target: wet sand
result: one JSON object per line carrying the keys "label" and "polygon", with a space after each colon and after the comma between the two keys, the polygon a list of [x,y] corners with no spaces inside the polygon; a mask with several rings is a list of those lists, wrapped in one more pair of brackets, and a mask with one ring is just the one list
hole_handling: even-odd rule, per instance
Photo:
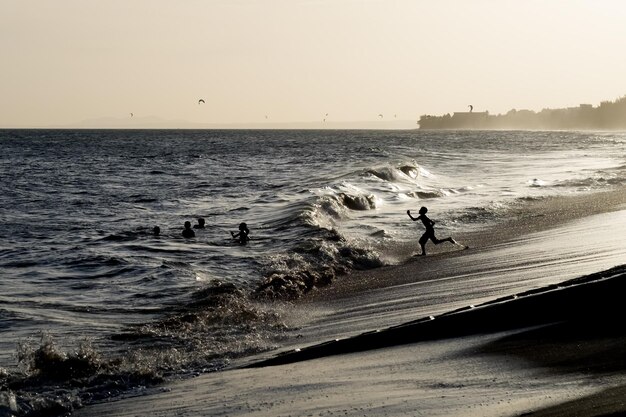
{"label": "wet sand", "polygon": [[[280,350],[295,361],[283,365],[243,368],[276,358],[276,352],[268,352],[235,364],[238,368],[166,385],[155,394],[87,407],[74,413],[79,416],[290,416],[327,416],[331,415],[376,416],[424,415],[429,416],[500,416],[504,415],[591,416],[625,411],[626,330],[620,321],[621,299],[626,281],[626,261],[626,246],[621,242],[626,234],[626,192],[622,191],[540,201],[520,207],[514,219],[489,231],[459,237],[472,248],[456,252],[451,245],[426,258],[417,258],[403,265],[354,274],[310,295],[289,308],[292,330]],[[302,357],[308,347],[327,341],[312,357]],[[563,285],[556,284],[615,267],[613,270]]]}

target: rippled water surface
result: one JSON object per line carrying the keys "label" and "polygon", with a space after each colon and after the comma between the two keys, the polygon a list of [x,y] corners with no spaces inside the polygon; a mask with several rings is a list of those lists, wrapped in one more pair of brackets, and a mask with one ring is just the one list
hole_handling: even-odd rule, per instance
{"label": "rippled water surface", "polygon": [[[404,261],[411,253],[422,226],[409,221],[405,210],[427,206],[440,234],[453,234],[481,228],[506,216],[508,208],[525,199],[602,190],[623,183],[626,177],[625,153],[626,135],[617,133],[358,131],[124,131],[0,130],[0,333],[0,368],[15,369],[19,351],[24,365],[34,358],[38,346],[49,346],[49,360],[56,351],[72,350],[82,339],[85,356],[133,353],[150,368],[147,357],[159,358],[171,372],[219,367],[224,358],[268,347],[270,336],[280,334],[282,323],[273,299],[294,297],[350,271]],[[206,218],[206,229],[196,229],[196,238],[184,239],[181,234],[183,222]],[[242,221],[249,225],[251,242],[242,247],[229,236]],[[109,364],[108,373],[138,372],[132,365]],[[162,229],[159,237],[151,233],[156,224]],[[142,356],[137,349],[152,352]]]}

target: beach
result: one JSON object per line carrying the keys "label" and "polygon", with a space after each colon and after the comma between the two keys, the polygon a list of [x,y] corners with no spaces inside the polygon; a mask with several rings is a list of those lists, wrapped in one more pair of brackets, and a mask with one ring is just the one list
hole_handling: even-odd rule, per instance
{"label": "beach", "polygon": [[626,333],[620,319],[626,285],[626,103],[623,60],[618,55],[626,38],[626,3],[583,0],[572,2],[291,1],[131,2],[59,1],[0,1],[5,76],[0,78],[0,315],[0,417],[261,416],[626,416]]}
{"label": "beach", "polygon": [[[547,199],[528,203],[510,220],[485,231],[458,237],[471,248],[455,252],[451,246],[426,257],[418,257],[402,265],[354,273],[285,307],[285,313],[294,319],[280,352],[270,351],[232,363],[229,369],[157,387],[150,394],[92,406],[76,411],[76,416],[205,416],[318,416],[335,415],[368,416],[418,415],[437,416],[512,416],[516,415],[559,416],[594,416],[626,411],[623,348],[626,341],[624,329],[617,318],[626,268],[620,266],[626,254],[622,239],[626,230],[625,189],[609,192]],[[273,360],[282,357],[285,364],[269,366]]]}

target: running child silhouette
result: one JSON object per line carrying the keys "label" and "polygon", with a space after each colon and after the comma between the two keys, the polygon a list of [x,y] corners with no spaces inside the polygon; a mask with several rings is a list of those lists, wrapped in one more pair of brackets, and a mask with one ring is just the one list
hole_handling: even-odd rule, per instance
{"label": "running child silhouette", "polygon": [[466,246],[462,245],[455,241],[452,237],[448,237],[443,239],[437,239],[435,235],[434,226],[435,222],[426,216],[428,209],[425,207],[421,207],[419,211],[420,215],[416,218],[411,215],[410,210],[406,210],[408,215],[413,221],[421,220],[426,230],[424,234],[420,237],[419,242],[422,251],[421,255],[426,256],[426,251],[425,246],[429,239],[435,244],[437,245],[444,242],[448,242],[467,248]]}

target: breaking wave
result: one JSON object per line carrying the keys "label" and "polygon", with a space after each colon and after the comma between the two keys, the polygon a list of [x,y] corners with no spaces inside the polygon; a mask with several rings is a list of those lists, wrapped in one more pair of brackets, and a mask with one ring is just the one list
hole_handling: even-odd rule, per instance
{"label": "breaking wave", "polygon": [[560,181],[554,184],[555,187],[566,188],[575,188],[584,190],[591,189],[605,188],[608,186],[618,186],[626,184],[626,178],[613,175],[607,175],[605,176],[600,176]]}
{"label": "breaking wave", "polygon": [[102,351],[89,339],[79,340],[73,348],[62,349],[51,334],[42,334],[39,342],[31,340],[20,342],[17,355],[19,368],[17,372],[0,371],[0,384],[7,389],[5,396],[9,404],[0,404],[19,416],[37,416],[66,414],[85,405],[111,398],[144,393],[152,387],[169,379],[223,369],[231,359],[271,349],[286,327],[276,306],[256,302],[234,285],[216,281],[190,295],[189,299],[157,321],[129,327],[125,331],[111,336],[110,342],[121,346],[117,352]]}
{"label": "breaking wave", "polygon": [[326,241],[322,240],[301,245],[291,253],[278,255],[271,258],[265,268],[265,278],[257,287],[254,292],[255,298],[270,299],[291,299],[298,298],[316,288],[326,286],[333,282],[337,277],[348,274],[353,270],[377,268],[384,264],[378,251],[372,248],[348,242],[335,229],[325,232],[330,239]]}
{"label": "breaking wave", "polygon": [[[406,210],[428,205],[438,225],[466,232],[506,215],[498,201],[535,199],[564,190],[568,191],[624,184],[626,166],[590,170],[585,162],[575,171],[557,174],[542,167],[561,162],[562,152],[547,153],[538,148],[557,143],[520,134],[501,140],[500,133],[488,140],[459,140],[448,135],[388,134],[363,135],[307,132],[199,132],[180,133],[120,132],[40,132],[31,137],[32,155],[38,155],[26,173],[20,161],[31,156],[21,139],[6,142],[12,150],[2,166],[9,181],[0,184],[7,200],[6,244],[0,248],[0,265],[16,278],[0,313],[0,326],[12,338],[26,337],[32,327],[51,329],[49,334],[20,343],[17,355],[19,366],[0,370],[0,413],[34,416],[64,414],[83,405],[109,398],[144,393],[163,381],[224,368],[231,360],[278,346],[286,328],[288,302],[352,272],[403,260],[397,246],[415,239],[414,226],[407,222]],[[204,216],[211,227],[197,231],[196,239],[184,240],[180,235],[183,220]],[[241,221],[249,222],[252,241],[248,247],[239,247],[229,236]],[[50,219],[45,228],[22,228],[33,216]],[[34,292],[33,277],[51,293],[48,298]],[[95,337],[71,341],[86,329]],[[161,225],[161,237],[152,236],[153,222]],[[526,158],[529,150],[541,152],[542,159]],[[528,173],[549,182],[528,181]],[[44,316],[41,312],[55,312],[54,320]],[[125,324],[110,326],[114,318]],[[84,329],[75,319],[85,319]],[[102,166],[96,173],[89,167]]]}
{"label": "breaking wave", "polygon": [[434,190],[430,191],[414,191],[408,192],[404,194],[408,197],[418,199],[428,199],[439,198],[445,196],[446,194],[444,191],[440,190]]}
{"label": "breaking wave", "polygon": [[364,171],[364,175],[369,175],[384,181],[393,182],[414,182],[421,176],[430,176],[429,172],[415,163],[411,164],[407,164],[396,166],[386,166],[367,169]]}
{"label": "breaking wave", "polygon": [[325,286],[340,276],[348,274],[353,270],[375,268],[383,265],[380,254],[364,240],[346,238],[339,230],[343,220],[350,218],[350,213],[377,209],[380,200],[374,195],[363,193],[359,194],[327,189],[325,194],[315,197],[308,203],[301,207],[301,211],[298,216],[292,216],[286,225],[289,230],[296,230],[296,243],[287,251],[270,256],[262,266],[263,279],[252,293],[255,298],[268,299],[295,299],[318,287]]}

